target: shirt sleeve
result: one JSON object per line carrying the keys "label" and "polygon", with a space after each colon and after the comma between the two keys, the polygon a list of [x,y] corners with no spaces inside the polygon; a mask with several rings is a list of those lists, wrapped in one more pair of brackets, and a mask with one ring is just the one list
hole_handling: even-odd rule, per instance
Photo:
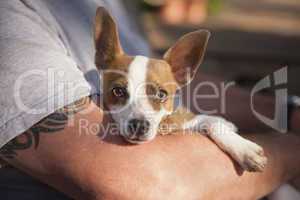
{"label": "shirt sleeve", "polygon": [[10,140],[27,130],[42,119],[60,108],[86,96],[91,95],[91,88],[86,80],[84,75],[78,68],[74,60],[68,54],[68,52],[59,38],[58,34],[46,24],[43,21],[35,12],[20,1],[1,1],[0,6],[0,89],[1,93],[0,98],[0,148]]}

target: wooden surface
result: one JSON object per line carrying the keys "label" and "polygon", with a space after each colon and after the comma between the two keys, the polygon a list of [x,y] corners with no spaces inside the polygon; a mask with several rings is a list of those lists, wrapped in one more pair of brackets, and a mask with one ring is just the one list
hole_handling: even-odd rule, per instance
{"label": "wooden surface", "polygon": [[208,17],[207,21],[201,25],[192,27],[186,26],[169,26],[160,21],[158,16],[151,14],[144,15],[145,25],[146,32],[151,43],[158,54],[162,54],[175,40],[185,33],[202,28],[207,28],[213,33],[208,48],[208,52],[202,70],[222,76],[229,80],[243,80],[243,84],[250,86],[254,84],[259,80],[267,75],[272,74],[275,70],[285,66],[289,66],[288,86],[290,94],[295,94],[300,95],[300,83],[299,79],[300,71],[300,1],[296,0],[254,0],[250,1],[236,0],[224,0],[221,12],[216,15]]}

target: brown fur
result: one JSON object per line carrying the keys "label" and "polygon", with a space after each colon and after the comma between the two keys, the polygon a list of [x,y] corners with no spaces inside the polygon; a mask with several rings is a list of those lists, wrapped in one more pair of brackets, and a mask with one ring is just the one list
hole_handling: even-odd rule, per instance
{"label": "brown fur", "polygon": [[[182,130],[182,126],[185,122],[189,121],[195,117],[195,114],[194,114],[185,108],[183,107],[179,107],[181,108],[176,109],[172,114],[163,119],[161,123],[160,122],[160,127],[159,134],[164,135],[172,133],[176,133],[177,131]],[[168,128],[165,128],[166,127]]]}
{"label": "brown fur", "polygon": [[163,89],[168,92],[168,97],[166,101],[164,102],[163,103],[154,98],[149,98],[150,103],[154,109],[155,110],[160,110],[163,105],[165,109],[169,111],[173,111],[174,96],[178,87],[177,83],[176,82],[172,73],[170,65],[166,62],[162,60],[152,59],[149,60],[148,67],[147,78],[146,83],[147,81],[147,87],[146,94],[150,97],[156,94],[157,93],[159,89]]}
{"label": "brown fur", "polygon": [[118,56],[123,54],[123,52],[119,39],[118,30],[116,24],[111,16],[104,7],[100,7],[97,9],[94,28],[94,38],[95,42],[96,52],[95,62],[97,66],[102,66],[100,67],[105,68],[107,64],[116,59]]}
{"label": "brown fur", "polygon": [[113,95],[111,91],[114,86],[118,85],[123,87],[127,87],[128,81],[127,75],[128,71],[128,67],[131,62],[132,62],[133,58],[133,57],[122,55],[112,61],[112,62],[108,64],[106,69],[101,70],[103,79],[104,101],[106,105],[117,105],[115,104],[121,105],[125,105],[127,100],[128,99],[123,99],[117,98]]}
{"label": "brown fur", "polygon": [[182,86],[188,84],[195,74],[198,68],[202,62],[210,35],[209,31],[203,30],[199,30],[185,35],[181,38],[165,53],[164,58],[172,67],[172,71],[178,83]]}

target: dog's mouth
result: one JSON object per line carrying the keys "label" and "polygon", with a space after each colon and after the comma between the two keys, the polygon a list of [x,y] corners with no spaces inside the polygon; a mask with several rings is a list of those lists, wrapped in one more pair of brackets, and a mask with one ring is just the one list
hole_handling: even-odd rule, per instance
{"label": "dog's mouth", "polygon": [[153,140],[155,136],[145,135],[147,134],[139,135],[140,136],[135,135],[131,135],[131,136],[126,134],[126,135],[121,134],[124,139],[128,142],[134,144],[141,144],[149,142]]}
{"label": "dog's mouth", "polygon": [[148,139],[134,138],[129,138],[125,136],[123,136],[126,141],[133,144],[141,144],[146,143],[151,141],[153,139]]}

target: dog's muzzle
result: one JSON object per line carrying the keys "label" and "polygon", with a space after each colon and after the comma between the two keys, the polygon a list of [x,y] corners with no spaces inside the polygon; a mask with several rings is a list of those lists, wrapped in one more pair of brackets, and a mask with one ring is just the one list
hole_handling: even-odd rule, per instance
{"label": "dog's muzzle", "polygon": [[148,132],[150,128],[150,122],[148,120],[144,119],[130,119],[127,125],[127,133],[130,140],[138,140],[142,138],[145,138],[145,136]]}

